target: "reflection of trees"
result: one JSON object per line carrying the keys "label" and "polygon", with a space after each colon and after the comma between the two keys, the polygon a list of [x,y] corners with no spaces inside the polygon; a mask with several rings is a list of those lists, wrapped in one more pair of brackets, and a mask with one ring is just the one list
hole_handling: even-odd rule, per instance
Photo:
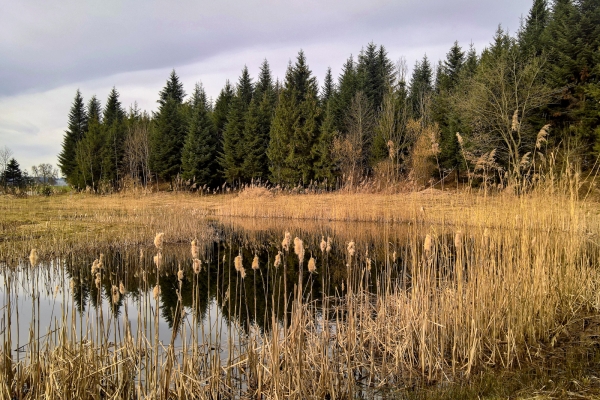
{"label": "reflection of trees", "polygon": [[[284,231],[280,229],[269,229],[254,231],[221,228],[224,241],[205,244],[201,270],[197,275],[193,272],[189,245],[166,246],[163,252],[163,264],[160,270],[160,306],[162,318],[172,329],[177,308],[179,283],[177,276],[178,264],[185,270],[181,288],[182,306],[194,315],[194,319],[200,325],[206,317],[211,303],[214,299],[220,308],[219,312],[228,323],[240,326],[247,332],[250,325],[256,325],[263,330],[269,330],[274,314],[276,322],[283,323],[285,315],[289,315],[295,287],[299,284],[299,261],[292,249],[284,254],[283,265],[276,269],[273,265],[275,256],[280,249]],[[157,280],[157,270],[152,260],[155,248],[144,249],[145,256],[140,261],[139,248],[105,249],[100,295],[109,302],[114,316],[120,316],[126,300],[122,295],[116,304],[112,304],[111,288],[123,282],[127,297],[135,302],[152,295],[152,290]],[[296,235],[304,239],[306,250],[302,278],[303,297],[317,307],[321,306],[323,296],[341,295],[342,281],[347,285],[346,246],[344,242],[335,244],[331,253],[324,255],[318,247],[322,235],[335,237],[335,232],[325,230],[319,233],[303,231],[292,232],[292,237]],[[75,255],[66,259],[67,274],[73,281],[72,296],[79,312],[84,312],[89,303],[94,309],[99,307],[99,296],[90,267],[95,257],[87,255]],[[370,244],[369,253],[374,262],[366,280],[364,271],[365,259],[365,242],[353,261],[353,275],[364,278],[364,287],[372,291],[376,290],[373,284],[382,272],[386,255],[386,249]],[[234,267],[233,259],[241,252],[244,266],[247,278],[242,279]],[[315,274],[308,274],[307,263],[311,255],[316,258],[317,269]],[[259,269],[254,271],[251,267],[255,253],[259,259]],[[287,297],[288,313],[283,312]]]}

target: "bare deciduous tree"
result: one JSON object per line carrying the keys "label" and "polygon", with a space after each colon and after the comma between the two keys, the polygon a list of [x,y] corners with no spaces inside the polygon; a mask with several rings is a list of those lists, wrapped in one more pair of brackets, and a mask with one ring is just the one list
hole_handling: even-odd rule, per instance
{"label": "bare deciduous tree", "polygon": [[150,128],[148,119],[142,118],[129,127],[128,133],[124,145],[124,165],[126,169],[126,174],[132,179],[134,183],[139,183],[145,188],[150,180],[150,172],[149,163],[150,155],[149,132]]}

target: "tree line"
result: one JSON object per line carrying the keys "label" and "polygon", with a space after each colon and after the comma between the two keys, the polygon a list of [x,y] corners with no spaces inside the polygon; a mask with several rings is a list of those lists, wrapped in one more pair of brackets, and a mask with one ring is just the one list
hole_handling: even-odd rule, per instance
{"label": "tree line", "polygon": [[455,41],[444,59],[433,66],[426,55],[416,63],[409,78],[405,61],[392,62],[384,46],[369,43],[355,56],[347,59],[338,78],[334,78],[330,67],[321,85],[313,75],[303,51],[289,64],[283,81],[275,80],[265,59],[255,81],[244,66],[235,85],[227,81],[214,103],[209,100],[200,82],[188,97],[174,69],[158,97],[158,110],[150,114],[132,106],[126,112],[114,87],[103,107],[94,95],[86,103],[78,90],[71,108],[58,164],[68,183],[78,189],[111,190],[154,182],[184,183],[191,188],[213,188],[226,183],[237,185],[258,181],[287,187],[301,185],[352,186],[369,179],[390,183],[404,178],[419,185],[468,178],[505,185],[534,179],[541,169],[557,162],[553,150],[560,148],[564,157],[577,160],[584,169],[592,168],[600,152],[600,5],[597,0],[555,0],[551,5],[545,0],[536,0],[514,37],[499,26],[489,46],[480,53],[471,45],[467,50]]}

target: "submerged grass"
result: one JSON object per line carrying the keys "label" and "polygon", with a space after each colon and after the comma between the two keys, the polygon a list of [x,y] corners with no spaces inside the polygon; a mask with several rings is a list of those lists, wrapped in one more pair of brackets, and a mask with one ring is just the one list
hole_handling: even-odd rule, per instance
{"label": "submerged grass", "polygon": [[[596,368],[599,360],[600,258],[598,205],[569,196],[535,193],[522,197],[431,191],[403,195],[345,194],[198,197],[188,194],[96,197],[84,195],[43,199],[0,199],[2,222],[0,257],[6,270],[19,268],[16,263],[29,257],[37,261],[84,250],[97,252],[102,246],[157,246],[146,258],[158,257],[152,275],[136,270],[149,292],[135,317],[145,320],[146,328],[132,336],[125,328],[123,337],[69,332],[68,320],[61,321],[44,341],[32,325],[31,344],[25,359],[13,361],[10,334],[4,345],[0,365],[0,397],[45,398],[215,398],[219,397],[312,398],[351,398],[362,394],[412,398],[594,397],[600,394]],[[181,285],[199,285],[200,265],[214,272],[220,284],[216,298],[230,322],[224,357],[219,352],[222,327],[206,332],[196,322],[174,329],[169,343],[159,342],[157,329],[161,281],[176,275],[179,288],[175,318],[182,313]],[[217,217],[230,227],[254,233],[277,228],[282,233],[266,265],[257,256],[244,258],[241,250],[200,261],[198,243],[215,237],[203,220]],[[265,318],[271,321],[269,330],[237,327],[232,316],[253,304],[244,291],[248,281],[270,287],[271,303],[277,303],[282,292],[284,307],[274,307]],[[363,221],[386,222],[366,228],[348,229],[349,224],[333,230],[345,264],[341,271],[332,271],[331,244],[319,221]],[[182,266],[170,271],[163,265],[162,241],[192,243]],[[323,293],[317,302],[310,286],[317,280],[334,285],[335,293]],[[382,239],[379,251],[366,246],[374,228]],[[390,237],[390,224],[404,225],[402,237]],[[255,250],[261,238],[244,238],[247,250]],[[14,321],[11,304],[4,304],[4,320]],[[96,323],[111,324],[111,315],[99,315]],[[182,349],[173,347],[177,334],[183,339]],[[121,283],[110,283],[116,299]],[[14,282],[6,281],[6,291],[16,290]],[[401,248],[386,244],[401,241]]]}

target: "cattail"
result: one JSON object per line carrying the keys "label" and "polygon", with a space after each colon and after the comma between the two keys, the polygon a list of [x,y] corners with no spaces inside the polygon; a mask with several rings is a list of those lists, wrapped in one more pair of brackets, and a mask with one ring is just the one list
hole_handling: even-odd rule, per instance
{"label": "cattail", "polygon": [[98,262],[97,267],[99,270],[103,268],[104,264],[104,259],[105,257],[103,253],[101,253]]}
{"label": "cattail", "polygon": [[29,258],[30,262],[32,267],[35,267],[37,265],[38,259],[38,254],[36,249],[35,248],[31,250]]}
{"label": "cattail", "polygon": [[515,110],[512,117],[511,130],[516,132],[518,130],[519,124],[519,119],[518,110],[519,109]]}
{"label": "cattail", "polygon": [[331,239],[329,236],[327,239],[327,243],[326,252],[328,253],[330,252],[332,247],[331,246]]}
{"label": "cattail", "polygon": [[344,281],[342,281],[341,288],[342,291],[346,290],[345,289]]}
{"label": "cattail", "polygon": [[75,281],[76,280],[72,279],[70,281],[70,290],[73,291],[75,287]]}
{"label": "cattail", "polygon": [[159,252],[154,256],[153,260],[158,270],[159,269],[160,269],[162,265],[162,254],[163,253]]}
{"label": "cattail", "polygon": [[427,234],[425,238],[424,246],[424,250],[426,254],[426,255],[430,255],[432,251],[432,239],[430,234]]}
{"label": "cattail", "polygon": [[254,270],[258,270],[259,268],[259,259],[257,255],[255,255],[253,259],[252,265],[252,269]]}
{"label": "cattail", "polygon": [[294,242],[294,251],[297,256],[298,256],[299,262],[302,265],[304,257],[304,250],[303,241],[297,237],[295,237]]}
{"label": "cattail", "polygon": [[310,273],[314,273],[316,270],[316,263],[315,259],[311,256],[308,263],[308,270]]}
{"label": "cattail", "polygon": [[119,291],[121,295],[125,295],[126,291],[125,287],[123,283],[124,282],[120,282],[119,287]]}
{"label": "cattail", "polygon": [[111,295],[113,304],[117,304],[119,302],[120,298],[120,294],[119,289],[117,286],[113,285],[111,289]]}
{"label": "cattail", "polygon": [[159,296],[161,292],[161,290],[158,284],[154,286],[153,291],[153,296],[155,300],[158,300]]}
{"label": "cattail", "polygon": [[284,251],[289,251],[289,247],[291,242],[291,235],[290,233],[286,231],[282,243],[282,247]]}
{"label": "cattail", "polygon": [[348,254],[349,252],[350,257],[353,257],[356,251],[355,247],[355,243],[354,241],[350,241],[348,244],[347,248]]}
{"label": "cattail", "polygon": [[91,272],[93,275],[97,273],[99,271],[98,264],[99,261],[96,259],[95,259],[91,267]]}
{"label": "cattail", "polygon": [[282,253],[279,251],[275,257],[274,266],[276,268],[278,268],[281,264],[282,261],[281,258]]}
{"label": "cattail", "polygon": [[140,262],[144,260],[144,251],[141,247],[140,250]]}
{"label": "cattail", "polygon": [[240,275],[242,279],[244,279],[246,275],[246,272],[244,268],[243,267],[240,271]]}
{"label": "cattail", "polygon": [[241,252],[239,255],[235,257],[234,262],[234,266],[237,272],[241,271],[243,269],[242,262],[242,257]]}
{"label": "cattail", "polygon": [[199,251],[198,244],[196,239],[194,239],[191,243],[191,252],[192,258],[197,259],[199,256]]}
{"label": "cattail", "polygon": [[463,237],[462,231],[460,230],[458,230],[455,234],[454,241],[455,247],[458,249],[462,247]]}
{"label": "cattail", "polygon": [[195,274],[198,274],[201,270],[201,260],[196,258],[193,261],[193,270]]}
{"label": "cattail", "polygon": [[397,254],[395,250],[392,254],[392,260],[395,261],[397,257]]}
{"label": "cattail", "polygon": [[179,267],[177,274],[177,278],[179,282],[182,282],[184,275],[184,273],[180,266]]}
{"label": "cattail", "polygon": [[100,273],[97,273],[95,277],[95,284],[98,289],[100,289],[101,285],[101,277]]}
{"label": "cattail", "polygon": [[324,253],[327,247],[327,241],[326,243],[325,239],[323,235],[322,238],[320,245],[320,248],[322,252],[323,253]]}
{"label": "cattail", "polygon": [[162,249],[163,245],[164,237],[164,233],[160,232],[162,233],[157,233],[154,240],[154,244],[157,249]]}
{"label": "cattail", "polygon": [[372,262],[371,258],[367,257],[366,260],[366,266],[368,271],[371,271]]}

